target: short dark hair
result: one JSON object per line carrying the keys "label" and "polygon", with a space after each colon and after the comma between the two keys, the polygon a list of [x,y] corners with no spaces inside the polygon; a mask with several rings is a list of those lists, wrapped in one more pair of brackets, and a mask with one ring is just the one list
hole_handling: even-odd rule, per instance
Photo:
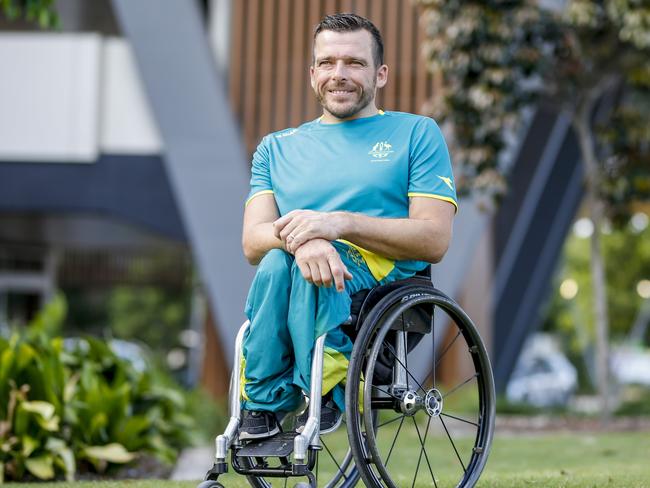
{"label": "short dark hair", "polygon": [[384,50],[382,37],[380,32],[376,26],[368,19],[352,13],[338,13],[325,16],[315,28],[313,39],[314,42],[319,33],[326,30],[338,32],[353,32],[359,30],[366,30],[371,34],[373,41],[373,59],[377,67],[383,65],[384,55]]}

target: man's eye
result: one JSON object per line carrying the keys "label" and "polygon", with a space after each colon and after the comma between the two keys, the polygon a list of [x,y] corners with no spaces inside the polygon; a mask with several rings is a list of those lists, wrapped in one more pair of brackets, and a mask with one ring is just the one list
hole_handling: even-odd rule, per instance
{"label": "man's eye", "polygon": [[331,65],[331,61],[327,60],[322,60],[324,61],[320,61],[318,65],[321,66],[326,66]]}

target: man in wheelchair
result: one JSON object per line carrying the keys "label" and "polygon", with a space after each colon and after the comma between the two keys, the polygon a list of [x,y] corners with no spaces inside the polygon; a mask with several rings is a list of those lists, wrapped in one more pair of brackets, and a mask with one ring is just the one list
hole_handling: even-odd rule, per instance
{"label": "man in wheelchair", "polygon": [[441,131],[432,119],[412,114],[379,110],[375,104],[376,91],[388,82],[388,68],[383,62],[383,43],[379,31],[369,20],[350,13],[326,16],[315,29],[310,75],[311,85],[324,113],[316,120],[265,136],[253,156],[250,194],[246,203],[243,228],[243,250],[248,261],[258,267],[248,295],[245,312],[251,324],[244,338],[242,352],[242,419],[239,431],[239,440],[260,439],[279,433],[279,420],[286,414],[304,408],[305,395],[310,389],[311,356],[316,338],[326,333],[323,369],[323,404],[321,408],[321,433],[337,426],[345,404],[341,382],[345,377],[353,343],[340,327],[350,315],[351,295],[359,291],[409,277],[441,259],[448,248],[457,204],[449,155]]}

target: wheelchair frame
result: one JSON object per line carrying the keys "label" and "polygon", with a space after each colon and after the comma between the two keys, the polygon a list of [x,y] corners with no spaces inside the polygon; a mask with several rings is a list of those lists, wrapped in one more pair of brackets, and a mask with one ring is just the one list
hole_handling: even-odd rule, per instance
{"label": "wheelchair frame", "polygon": [[[382,341],[391,330],[395,331],[391,391],[384,400],[371,399],[374,385],[365,384],[364,413],[359,410],[360,380],[349,377],[353,368],[360,368],[367,359],[364,351],[362,360],[353,353],[348,370],[348,383],[352,388],[346,387],[346,415],[361,419],[369,426],[374,421],[371,413],[373,402],[383,403],[383,408],[401,409],[404,415],[413,415],[406,411],[418,402],[413,408],[425,409],[442,410],[442,395],[435,392],[435,364],[433,374],[434,388],[426,394],[426,407],[420,395],[412,399],[403,398],[409,391],[409,376],[417,382],[408,369],[407,356],[410,350],[406,337],[404,311],[417,306],[431,306],[431,327],[433,327],[433,307],[442,307],[450,318],[454,321],[467,342],[475,368],[482,374],[480,422],[470,462],[466,468],[455,451],[466,474],[457,486],[467,487],[474,486],[486,463],[493,435],[495,411],[494,386],[491,369],[484,346],[471,320],[454,301],[433,287],[429,278],[416,276],[408,279],[373,288],[364,297],[357,317],[352,316],[343,326],[354,326],[360,341],[368,348],[372,362],[377,360],[378,350],[383,345],[374,338],[379,337]],[[308,419],[302,433],[283,434],[285,456],[278,456],[282,464],[278,467],[242,465],[235,453],[245,447],[237,438],[241,415],[241,361],[243,337],[250,324],[247,320],[237,333],[229,396],[230,418],[224,433],[216,438],[215,462],[198,488],[216,488],[221,486],[216,479],[228,470],[227,451],[232,450],[231,464],[237,473],[248,476],[252,486],[268,486],[262,481],[257,483],[252,477],[284,478],[303,476],[309,480],[309,484],[299,483],[297,487],[316,487],[316,479],[313,473],[318,451],[322,449],[319,432],[325,335],[317,338],[312,355],[311,383]],[[359,422],[348,420],[347,429],[354,461],[362,459],[381,467],[376,471],[355,464],[355,478],[344,485],[353,487],[361,476],[366,486],[396,486],[385,471],[382,461],[377,459],[376,447],[361,446],[371,437],[374,442],[375,426],[363,432]],[[402,335],[393,325],[401,312]],[[372,378],[373,370],[365,369],[365,376]],[[251,453],[250,458],[261,459],[265,458]],[[293,462],[288,461],[291,453]]]}
{"label": "wheelchair frame", "polygon": [[[293,451],[292,476],[308,476],[313,466],[315,459],[308,459],[308,451],[310,447],[315,451],[321,448],[319,440],[322,381],[323,358],[325,334],[316,340],[313,354],[310,385],[309,416],[302,433],[296,435],[293,442]],[[229,398],[230,414],[229,422],[223,434],[218,436],[215,441],[216,446],[215,465],[205,478],[210,479],[210,475],[217,475],[227,472],[227,451],[231,446],[236,447],[240,445],[237,435],[241,417],[241,399],[240,395],[241,387],[241,356],[243,337],[250,324],[248,319],[240,328],[236,338],[235,353],[231,378]],[[273,468],[264,469],[254,468],[243,468],[235,462],[233,468],[241,474],[257,476],[278,476],[279,472]]]}

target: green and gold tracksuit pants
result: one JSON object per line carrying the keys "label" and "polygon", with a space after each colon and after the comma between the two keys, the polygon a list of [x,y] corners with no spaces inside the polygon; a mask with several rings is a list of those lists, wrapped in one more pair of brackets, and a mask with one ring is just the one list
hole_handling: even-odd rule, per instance
{"label": "green and gold tracksuit pants", "polygon": [[412,265],[392,267],[392,272],[378,281],[357,249],[345,243],[333,242],[343,262],[354,278],[345,282],[345,290],[339,293],[335,287],[318,287],[305,280],[292,255],[278,248],[268,252],[259,264],[248,295],[245,312],[251,324],[243,339],[242,409],[287,412],[294,410],[302,404],[304,394],[309,394],[312,351],[317,338],[326,333],[323,373],[323,396],[331,391],[338,407],[344,411],[344,391],[340,383],[345,380],[352,343],[339,325],[349,318],[352,295],[356,292],[412,275],[427,264],[416,262]]}

